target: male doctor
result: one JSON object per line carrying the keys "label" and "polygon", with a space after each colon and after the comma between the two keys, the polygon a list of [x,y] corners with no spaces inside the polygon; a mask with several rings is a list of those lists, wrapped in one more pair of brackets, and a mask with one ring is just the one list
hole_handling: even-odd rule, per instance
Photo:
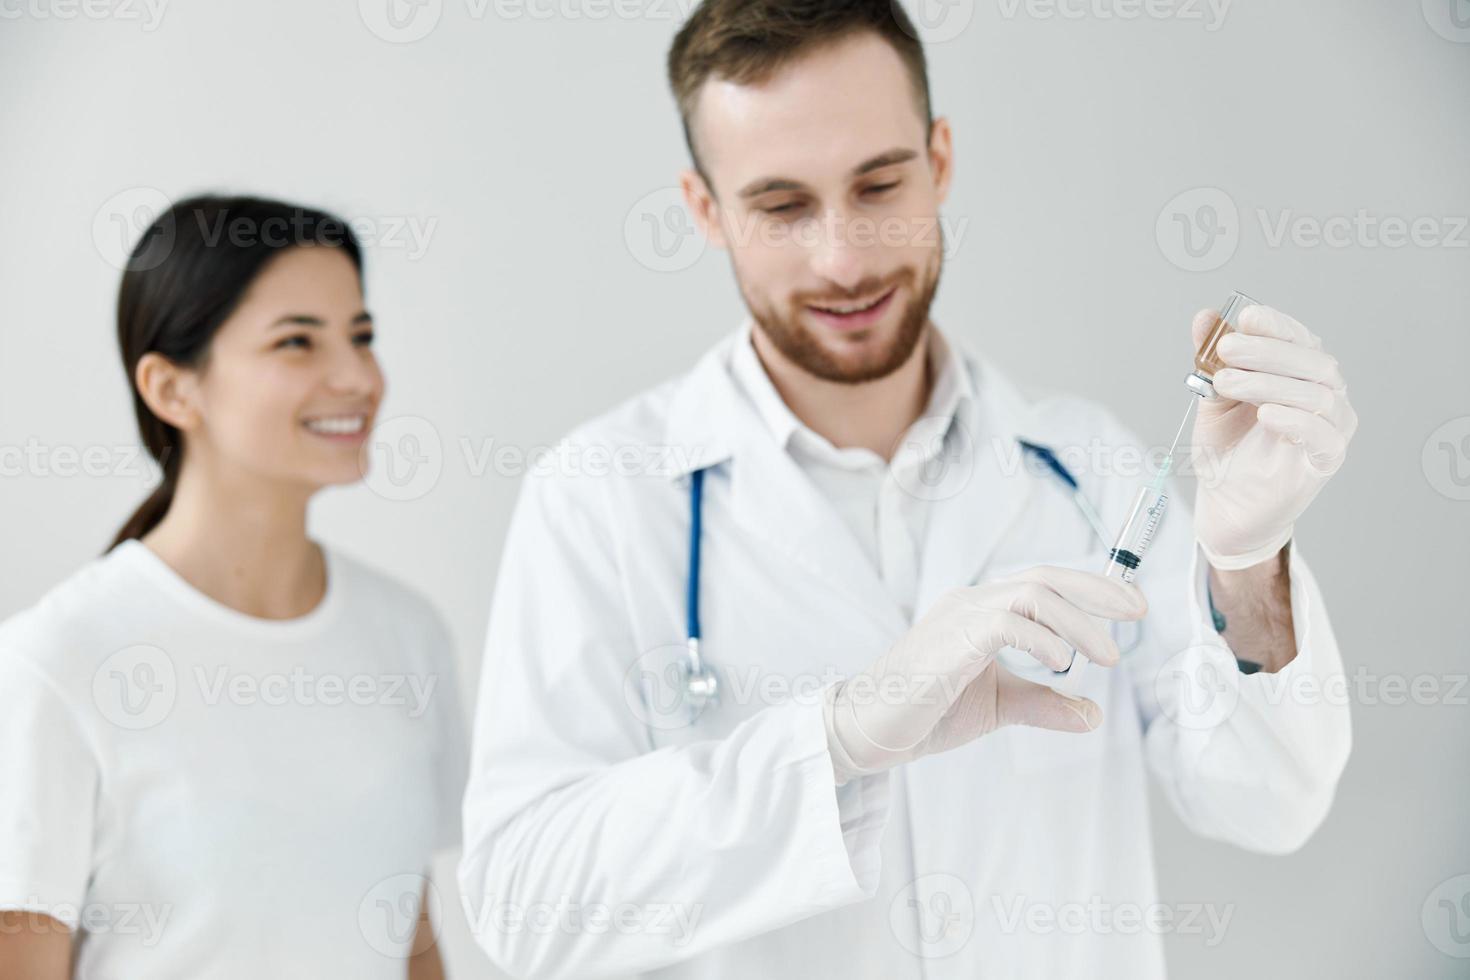
{"label": "male doctor", "polygon": [[[1190,513],[1176,501],[1132,587],[1098,576],[1107,552],[1064,480],[1019,445],[1043,445],[1064,461],[1108,529],[1119,527],[1146,472],[1121,464],[1138,442],[1101,408],[1069,397],[1027,402],[996,368],[963,352],[928,319],[943,256],[936,221],[954,170],[950,125],[930,114],[923,50],[891,0],[704,0],[674,40],[668,67],[695,165],[682,179],[688,206],[712,242],[727,249],[751,319],[681,376],[569,435],[570,450],[610,453],[612,474],[529,477],[512,521],[490,619],[459,879],[478,943],[514,976],[1138,978],[1163,976],[1162,934],[1172,929],[1217,942],[1231,909],[1161,909],[1156,903],[1145,780],[1150,771],[1181,819],[1200,834],[1268,854],[1298,849],[1325,817],[1351,745],[1347,708],[1293,693],[1343,670],[1321,596],[1292,539],[1293,523],[1340,465],[1356,424],[1335,359],[1290,315],[1257,305],[1221,344],[1216,399],[1200,402],[1191,443],[1211,464]],[[1117,454],[1118,465],[1077,465],[1089,445]],[[1046,325],[989,324],[977,330],[1025,329],[1049,343]],[[697,662],[685,640],[702,635]]]}

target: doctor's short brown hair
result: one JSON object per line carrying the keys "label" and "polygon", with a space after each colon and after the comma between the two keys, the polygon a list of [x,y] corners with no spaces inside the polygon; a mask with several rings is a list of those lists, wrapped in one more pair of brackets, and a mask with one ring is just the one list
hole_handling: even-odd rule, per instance
{"label": "doctor's short brown hair", "polygon": [[916,30],[897,0],[703,0],[679,30],[669,50],[667,65],[669,81],[679,107],[685,139],[696,167],[704,176],[693,136],[694,114],[700,88],[711,77],[746,85],[761,82],[800,56],[864,32],[874,33],[892,46],[904,64],[912,83],[917,109],[927,128],[932,121],[925,55]]}

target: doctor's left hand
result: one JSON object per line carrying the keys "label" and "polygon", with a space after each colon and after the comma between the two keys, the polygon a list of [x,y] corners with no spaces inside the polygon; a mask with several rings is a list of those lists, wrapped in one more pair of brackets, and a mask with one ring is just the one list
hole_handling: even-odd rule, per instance
{"label": "doctor's left hand", "polygon": [[[1320,339],[1292,317],[1264,305],[1252,305],[1241,311],[1236,330],[1220,340],[1216,351],[1227,366],[1213,375],[1218,398],[1201,400],[1194,428],[1193,456],[1199,481],[1194,530],[1209,564],[1220,570],[1242,569],[1274,557],[1291,538],[1294,523],[1341,466],[1358,423],[1337,360],[1323,350]],[[1204,310],[1195,316],[1192,326],[1196,350],[1215,319],[1215,310]]]}

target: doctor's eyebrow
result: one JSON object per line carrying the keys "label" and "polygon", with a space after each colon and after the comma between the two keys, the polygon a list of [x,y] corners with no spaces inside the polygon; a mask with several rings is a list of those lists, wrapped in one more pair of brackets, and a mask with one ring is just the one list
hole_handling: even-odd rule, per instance
{"label": "doctor's eyebrow", "polygon": [[[326,321],[316,316],[308,314],[287,314],[273,322],[268,329],[274,329],[285,326],[295,326],[326,327]],[[356,314],[350,322],[352,326],[364,323],[372,324],[372,316],[368,311],[364,310]]]}
{"label": "doctor's eyebrow", "polygon": [[[857,177],[881,168],[907,162],[919,156],[916,150],[905,148],[893,148],[870,158],[859,164],[850,171],[849,177]],[[801,182],[785,178],[763,177],[749,182],[738,193],[739,198],[748,198],[774,191],[789,191],[800,190],[805,187]]]}

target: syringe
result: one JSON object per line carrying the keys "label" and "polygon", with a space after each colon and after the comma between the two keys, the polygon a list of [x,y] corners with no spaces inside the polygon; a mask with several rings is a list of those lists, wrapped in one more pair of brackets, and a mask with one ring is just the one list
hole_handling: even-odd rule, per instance
{"label": "syringe", "polygon": [[[1127,583],[1133,582],[1162,519],[1168,502],[1168,494],[1164,487],[1166,478],[1172,467],[1173,455],[1198,399],[1192,396],[1169,449],[1153,481],[1147,486],[1140,488],[1134,498],[1127,517],[1108,554],[1108,560],[1103,572],[1104,577],[1116,577]],[[1074,649],[1068,669],[1056,672],[1063,676],[1074,673],[1079,663],[1079,655]]]}

